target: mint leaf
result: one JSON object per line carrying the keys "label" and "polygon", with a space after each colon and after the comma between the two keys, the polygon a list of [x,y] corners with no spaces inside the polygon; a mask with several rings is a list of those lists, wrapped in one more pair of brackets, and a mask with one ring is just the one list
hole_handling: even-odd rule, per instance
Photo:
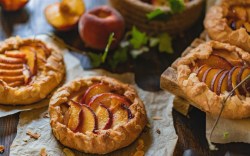
{"label": "mint leaf", "polygon": [[165,12],[160,9],[157,9],[147,14],[146,15],[147,19],[149,20],[153,20],[163,16],[167,14],[163,13]]}
{"label": "mint leaf", "polygon": [[159,43],[159,38],[151,37],[149,40],[149,45],[150,47],[154,47],[158,45]]}
{"label": "mint leaf", "polygon": [[134,25],[131,32],[131,39],[129,40],[130,44],[134,47],[133,48],[137,49],[141,47],[142,47],[142,46],[147,44],[148,38],[146,34],[147,33],[140,32]]}
{"label": "mint leaf", "polygon": [[114,32],[112,32],[109,36],[108,42],[105,49],[104,53],[101,58],[101,62],[104,63],[106,59],[107,55],[109,51],[109,49],[111,45],[114,40]]}
{"label": "mint leaf", "polygon": [[172,12],[174,13],[178,13],[182,12],[185,8],[185,5],[184,0],[168,0],[169,4],[170,7]]}
{"label": "mint leaf", "polygon": [[122,48],[122,47],[117,50],[115,52],[112,59],[110,61],[109,59],[109,64],[113,70],[119,63],[123,63],[127,61],[128,57],[128,52],[127,54],[128,50],[128,47],[124,47]]}
{"label": "mint leaf", "polygon": [[100,64],[102,63],[102,55],[101,54],[91,53],[89,51],[88,56],[90,57],[91,63],[93,67],[97,67],[101,65]]}
{"label": "mint leaf", "polygon": [[165,52],[171,54],[173,53],[172,42],[172,40],[170,36],[166,33],[165,33],[159,36],[159,51],[161,52]]}

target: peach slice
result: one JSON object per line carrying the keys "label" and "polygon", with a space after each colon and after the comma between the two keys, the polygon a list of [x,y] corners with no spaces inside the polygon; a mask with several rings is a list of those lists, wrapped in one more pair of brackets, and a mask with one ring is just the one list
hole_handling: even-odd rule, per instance
{"label": "peach slice", "polygon": [[247,19],[247,12],[245,8],[240,6],[236,6],[235,8],[234,6],[234,13],[235,13],[237,18],[241,20],[246,21]]}
{"label": "peach slice", "polygon": [[[245,68],[245,69],[242,74],[241,77],[241,81],[245,79],[250,73],[250,68],[249,67]],[[250,93],[249,94],[250,91],[250,85],[249,80],[245,83],[244,83],[243,87],[246,93],[247,92],[249,95]]]}
{"label": "peach slice", "polygon": [[129,108],[130,104],[127,99],[119,95],[112,93],[101,93],[103,94],[99,94],[91,98],[90,103],[89,101],[89,106],[91,106],[92,108],[92,105],[97,105],[97,106],[93,106],[93,107],[97,107],[100,104],[104,105],[105,106],[111,110],[112,113],[112,110],[116,107],[118,106],[116,105],[124,104],[128,106]]}
{"label": "peach slice", "polygon": [[31,73],[29,68],[25,63],[24,66],[23,70],[24,80],[25,84],[27,84],[31,81],[32,73]]}
{"label": "peach slice", "polygon": [[16,82],[12,82],[8,84],[10,87],[15,87],[23,85],[25,83],[22,81],[14,81]]}
{"label": "peach slice", "polygon": [[80,105],[78,103],[71,101],[70,100],[69,105],[70,105],[69,110],[68,128],[72,130],[72,131],[76,131],[80,123],[80,114],[82,110]]}
{"label": "peach slice", "polygon": [[197,76],[198,77],[200,81],[202,81],[202,77],[203,77],[205,71],[209,68],[210,68],[210,67],[206,65],[201,65],[203,66],[199,67],[197,71],[196,70]]}
{"label": "peach slice", "polygon": [[13,50],[11,51],[5,51],[5,53],[4,54],[8,57],[18,58],[25,59],[25,56],[27,56],[23,53],[17,50]]}
{"label": "peach slice", "polygon": [[129,120],[129,114],[127,109],[126,108],[128,107],[124,107],[125,105],[123,104],[118,105],[116,108],[114,108],[112,112],[113,114],[113,121],[112,128],[116,126],[122,125],[126,124]]}
{"label": "peach slice", "polygon": [[109,129],[111,127],[112,123],[113,115],[109,109],[110,108],[108,108],[101,104],[98,105],[100,106],[96,105],[91,105],[91,108],[95,113],[97,117],[98,125],[98,129]]}
{"label": "peach slice", "polygon": [[25,63],[25,60],[23,59],[18,58],[14,58],[8,57],[2,54],[0,54],[0,63],[12,64],[16,64]]}
{"label": "peach slice", "polygon": [[89,87],[86,91],[81,101],[81,103],[85,104],[89,104],[91,98],[98,94],[110,92],[111,89],[110,89],[108,85],[102,83],[98,83],[96,84],[95,84]]}
{"label": "peach slice", "polygon": [[74,15],[80,16],[84,13],[85,9],[85,5],[82,0],[62,0],[60,4],[60,9],[62,12]]}
{"label": "peach slice", "polygon": [[33,77],[33,75],[36,75],[37,71],[37,55],[33,48],[26,46],[24,46],[20,48],[20,52],[21,50],[24,54],[25,53],[27,61],[27,65],[29,66],[30,71]]}
{"label": "peach slice", "polygon": [[216,92],[216,91],[218,84],[220,78],[225,70],[219,70],[214,76],[212,80],[210,85],[210,89],[214,92]]}
{"label": "peach slice", "polygon": [[88,106],[83,104],[84,105],[81,105],[82,112],[81,115],[81,123],[79,127],[80,132],[84,133],[89,132],[96,132],[94,131],[98,129],[97,120],[97,118],[95,114],[92,109]]}
{"label": "peach slice", "polygon": [[225,71],[222,75],[219,80],[217,89],[216,90],[216,94],[219,95],[222,93],[223,93],[228,90],[228,85],[227,84],[229,71]]}
{"label": "peach slice", "polygon": [[20,81],[24,82],[24,76],[22,75],[18,76],[13,76],[15,77],[7,76],[0,76],[0,79],[8,83],[15,82],[16,81]]}
{"label": "peach slice", "polygon": [[48,22],[49,23],[55,28],[58,30],[65,31],[74,28],[77,24],[80,17],[81,16],[75,15],[72,16],[71,14],[63,13],[60,9],[60,3],[54,3],[56,4],[49,5],[45,10],[45,16]]}
{"label": "peach slice", "polygon": [[213,52],[214,55],[216,55],[220,56],[224,58],[234,66],[243,66],[244,64],[243,62],[237,53],[231,52],[221,49],[215,49]]}
{"label": "peach slice", "polygon": [[[241,67],[241,68],[238,75],[237,76],[237,84],[239,84],[244,78],[242,80],[242,75],[244,71],[246,71],[248,67]],[[239,86],[238,90],[240,94],[241,95],[246,96],[246,91],[245,91],[243,86],[245,85],[243,84]],[[249,72],[250,74],[250,69]]]}
{"label": "peach slice", "polygon": [[211,91],[213,87],[212,82],[215,76],[221,72],[221,69],[213,68],[209,68],[204,74],[202,79],[203,83],[204,81],[210,89]]}
{"label": "peach slice", "polygon": [[10,70],[6,70],[0,69],[0,76],[15,76],[22,75],[23,74],[23,70],[21,69]]}
{"label": "peach slice", "polygon": [[[231,92],[233,89],[237,84],[236,85],[237,81],[237,75],[239,74],[240,68],[241,67],[234,67],[229,71],[228,78],[228,92]],[[236,93],[238,96],[239,94],[238,89],[237,89],[233,92]]]}
{"label": "peach slice", "polygon": [[0,63],[0,69],[22,69],[23,68],[23,64],[12,64]]}
{"label": "peach slice", "polygon": [[222,57],[217,55],[211,54],[208,59],[204,59],[200,60],[197,61],[198,66],[200,66],[206,64],[211,67],[214,68],[226,69],[227,70],[231,69],[233,66],[232,64],[228,62],[225,58]]}

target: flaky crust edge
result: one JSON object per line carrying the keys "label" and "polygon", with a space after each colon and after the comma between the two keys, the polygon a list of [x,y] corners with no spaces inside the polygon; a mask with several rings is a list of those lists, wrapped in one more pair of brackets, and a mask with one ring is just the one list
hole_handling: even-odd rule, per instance
{"label": "flaky crust edge", "polygon": [[[214,116],[218,115],[221,109],[223,100],[228,94],[222,94],[218,95],[210,90],[204,82],[200,82],[196,74],[191,72],[191,68],[187,65],[193,64],[196,59],[205,59],[209,57],[212,52],[213,48],[221,49],[225,49],[229,51],[236,51],[243,60],[250,63],[250,54],[235,46],[230,45],[226,43],[222,43],[215,41],[211,41],[200,45],[194,49],[186,56],[180,59],[178,63],[177,72],[177,78],[178,84],[183,91],[191,102],[198,108],[205,112]],[[232,119],[240,119],[250,117],[250,97],[246,97],[246,98],[242,100],[238,98],[239,97],[235,95],[227,100],[225,107],[222,114],[222,117]]]}
{"label": "flaky crust edge", "polygon": [[[50,101],[49,110],[51,122],[50,123],[55,137],[64,145],[71,148],[88,153],[105,154],[129,145],[137,138],[144,128],[147,122],[146,111],[143,103],[131,85],[124,84],[114,79],[102,76],[97,76],[93,77],[85,78],[80,78],[73,81],[65,85],[57,90],[54,94]],[[64,118],[60,111],[60,104],[67,102],[69,100],[68,98],[72,92],[78,91],[82,87],[86,85],[90,86],[94,80],[108,83],[108,84],[119,88],[120,87],[125,89],[124,96],[131,100],[134,103],[129,107],[135,118],[129,120],[129,122],[124,125],[117,126],[112,129],[104,130],[100,130],[98,135],[91,132],[88,132],[85,134],[79,132],[75,133],[72,131],[65,125],[59,122]]]}
{"label": "flaky crust edge", "polygon": [[18,87],[14,87],[14,88],[7,85],[4,81],[0,80],[0,102],[1,104],[10,105],[24,105],[31,104],[35,102],[37,102],[43,99],[54,89],[58,86],[63,79],[65,74],[65,67],[63,59],[63,55],[61,51],[55,46],[51,44],[49,46],[44,42],[40,40],[34,39],[36,40],[30,39],[23,39],[19,37],[12,37],[0,43],[0,50],[1,52],[7,50],[15,48],[16,49],[21,45],[25,43],[26,42],[31,42],[36,41],[41,42],[51,49],[51,54],[47,59],[47,63],[46,61],[45,67],[41,74],[37,76],[32,84],[25,86]]}
{"label": "flaky crust edge", "polygon": [[210,8],[207,13],[204,21],[204,25],[209,36],[212,40],[228,43],[235,45],[247,51],[250,51],[250,36],[244,28],[236,29],[238,30],[233,30],[228,26],[227,21],[225,16],[228,14],[229,8],[232,5],[242,4],[243,5],[250,5],[250,1],[248,0],[240,0],[242,1],[236,0],[225,0],[221,5],[217,5]]}

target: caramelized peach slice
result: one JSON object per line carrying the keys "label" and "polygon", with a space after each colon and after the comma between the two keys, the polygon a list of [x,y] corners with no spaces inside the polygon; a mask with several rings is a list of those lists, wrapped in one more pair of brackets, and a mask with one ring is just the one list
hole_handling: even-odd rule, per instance
{"label": "caramelized peach slice", "polygon": [[96,84],[95,84],[89,87],[86,91],[81,101],[81,103],[85,104],[89,104],[90,101],[93,96],[94,98],[94,96],[102,93],[106,93],[110,92],[111,89],[110,89],[108,85],[102,83],[98,83]]}
{"label": "caramelized peach slice", "polygon": [[11,83],[16,81],[20,81],[24,82],[24,76],[22,75],[18,76],[13,76],[15,77],[11,76],[0,76],[0,79],[8,83]]}
{"label": "caramelized peach slice", "polygon": [[242,60],[237,53],[231,52],[221,49],[217,49],[213,51],[213,54],[216,55],[220,56],[224,58],[234,66],[243,66],[244,64]]}
{"label": "caramelized peach slice", "polygon": [[[241,67],[241,68],[238,75],[237,76],[237,84],[238,84],[243,80],[242,77],[244,71],[247,70],[248,67]],[[244,88],[244,84],[240,85],[238,88],[238,92],[239,90],[240,95],[246,96],[246,92]],[[250,74],[250,69],[249,72]]]}
{"label": "caramelized peach slice", "polygon": [[202,81],[202,77],[203,77],[205,71],[209,68],[211,68],[207,65],[201,65],[203,66],[199,67],[197,71],[196,70],[197,76],[198,77],[200,81]]}
{"label": "caramelized peach slice", "polygon": [[228,85],[227,84],[229,71],[225,71],[227,72],[224,72],[222,76],[221,76],[219,80],[218,85],[216,92],[217,95],[221,95],[219,94],[223,93],[228,90]]}
{"label": "caramelized peach slice", "polygon": [[[237,81],[237,75],[239,74],[240,68],[241,67],[234,67],[229,71],[228,78],[228,92],[232,91],[233,89],[237,84],[236,85]],[[239,95],[238,89],[236,89],[234,93],[237,93],[235,94]]]}
{"label": "caramelized peach slice", "polygon": [[198,66],[201,66],[205,64],[213,68],[227,69],[228,70],[232,68],[233,67],[231,63],[229,63],[226,59],[222,57],[217,55],[211,54],[208,59],[200,60],[197,61]]}
{"label": "caramelized peach slice", "polygon": [[80,105],[79,104],[72,101],[70,101],[69,104],[70,105],[69,110],[68,128],[72,130],[72,131],[76,131],[80,123],[80,114],[82,110]]}
{"label": "caramelized peach slice", "polygon": [[22,75],[23,74],[23,70],[21,69],[10,70],[6,70],[0,69],[0,76],[15,76]]}
{"label": "caramelized peach slice", "polygon": [[27,56],[23,53],[17,50],[13,50],[11,51],[5,51],[5,53],[4,54],[8,57],[18,58],[25,59],[25,56]]}
{"label": "caramelized peach slice", "polygon": [[246,21],[247,19],[247,12],[245,8],[240,6],[236,6],[235,8],[234,6],[234,12],[237,18],[241,20]]}
{"label": "caramelized peach slice", "polygon": [[81,116],[81,123],[79,127],[80,131],[80,132],[84,133],[89,132],[96,132],[94,131],[98,129],[97,120],[97,118],[95,114],[92,109],[88,106],[86,105],[82,105],[81,107],[82,111]]}
{"label": "caramelized peach slice", "polygon": [[110,108],[108,108],[101,104],[97,105],[91,105],[91,108],[95,113],[97,117],[98,125],[98,129],[109,129],[111,127],[112,123],[113,115],[109,109]]}
{"label": "caramelized peach slice", "polygon": [[33,75],[36,75],[37,71],[37,55],[33,48],[32,47],[24,46],[20,48],[20,52],[21,50],[24,54],[25,53],[27,61],[27,65],[29,66],[30,71],[33,77]]}
{"label": "caramelized peach slice", "polygon": [[[245,79],[250,73],[250,68],[249,67],[245,68],[245,69],[242,74],[241,77],[241,81]],[[250,93],[250,84],[249,79],[243,86],[243,87],[246,93],[247,92],[249,95]]]}
{"label": "caramelized peach slice", "polygon": [[216,92],[217,87],[218,85],[219,79],[222,75],[225,70],[219,70],[213,77],[213,78],[210,85],[210,89],[214,92]]}
{"label": "caramelized peach slice", "polygon": [[113,127],[126,124],[129,120],[129,116],[130,112],[129,114],[130,111],[128,112],[129,109],[125,109],[127,108],[126,105],[122,104],[119,105],[115,108],[114,108],[112,112],[113,114],[113,122],[112,127]]}
{"label": "caramelized peach slice", "polygon": [[0,69],[22,69],[23,68],[23,64],[12,64],[0,63]]}
{"label": "caramelized peach slice", "polygon": [[8,84],[10,87],[15,87],[23,85],[25,83],[22,81],[14,81],[16,82],[12,82]]}
{"label": "caramelized peach slice", "polygon": [[213,85],[212,82],[215,76],[221,72],[221,69],[212,68],[212,69],[209,70],[209,69],[205,72],[202,81],[203,79],[203,83],[204,81],[211,90],[213,89]]}
{"label": "caramelized peach slice", "polygon": [[0,54],[0,63],[12,64],[16,64],[25,63],[25,60],[23,59],[18,58],[14,58],[8,57],[2,54]]}

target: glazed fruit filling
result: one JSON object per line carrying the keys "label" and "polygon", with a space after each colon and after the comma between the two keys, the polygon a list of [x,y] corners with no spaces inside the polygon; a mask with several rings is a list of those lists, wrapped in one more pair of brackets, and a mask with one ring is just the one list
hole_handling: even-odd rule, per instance
{"label": "glazed fruit filling", "polygon": [[235,30],[241,28],[245,28],[248,33],[250,33],[250,6],[233,6],[228,10],[230,10],[227,16],[227,18],[228,24],[232,30]]}
{"label": "glazed fruit filling", "polygon": [[[200,81],[205,82],[209,89],[219,95],[225,92],[229,92],[233,90],[236,86],[250,74],[250,69],[249,65],[244,62],[240,58],[237,53],[227,52],[229,51],[218,49],[217,49],[213,51],[213,53],[208,57],[210,58],[202,60],[198,60],[195,62],[195,66],[190,67],[197,75]],[[236,95],[240,97],[245,96],[249,97],[250,95],[250,82],[248,79],[248,81],[244,83],[238,88],[234,91],[234,95]]]}
{"label": "glazed fruit filling", "polygon": [[50,55],[50,51],[43,43],[39,42],[36,42],[32,43],[28,43],[23,45],[17,49],[11,50],[7,50],[2,53],[0,53],[0,80],[2,80],[7,83],[10,87],[15,87],[27,85],[31,83],[33,78],[44,65],[48,56]]}
{"label": "glazed fruit filling", "polygon": [[116,126],[126,124],[129,120],[133,118],[133,115],[130,110],[131,101],[117,91],[113,89],[107,84],[101,82],[97,82],[92,85],[86,89],[82,89],[83,91],[73,96],[69,102],[61,105],[62,114],[64,115],[63,123],[70,129],[75,132],[79,132],[83,133],[90,132],[96,133],[100,130],[105,130],[110,129]]}

